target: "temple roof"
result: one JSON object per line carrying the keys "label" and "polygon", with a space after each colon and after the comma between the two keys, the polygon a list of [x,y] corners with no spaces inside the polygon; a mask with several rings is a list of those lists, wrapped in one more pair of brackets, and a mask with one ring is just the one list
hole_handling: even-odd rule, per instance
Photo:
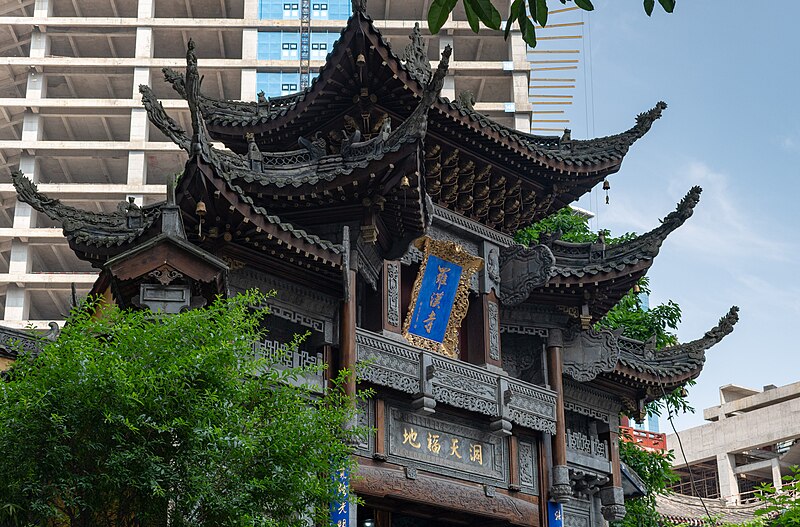
{"label": "temple roof", "polygon": [[59,332],[59,325],[51,321],[49,325],[50,329],[44,334],[35,334],[30,331],[21,330],[0,326],[0,358],[16,359],[20,352],[30,353],[35,355],[40,352],[46,339],[55,339]]}
{"label": "temple roof", "polygon": [[656,507],[660,516],[666,521],[661,524],[665,526],[680,525],[688,527],[705,527],[709,525],[741,525],[753,521],[756,517],[755,511],[764,505],[760,502],[737,505],[726,505],[723,499],[702,499],[697,497],[674,493],[663,495],[656,495]]}
{"label": "temple roof", "polygon": [[[578,301],[583,301],[585,293],[591,290],[603,291],[597,296],[589,307],[595,320],[601,318],[633,285],[651,266],[666,238],[692,216],[702,190],[695,185],[678,204],[675,210],[664,218],[659,226],[647,233],[614,245],[602,243],[572,243],[550,238],[544,240],[542,245],[548,248],[552,256],[547,258],[549,266],[546,279],[529,280],[522,276],[515,276],[513,281],[506,281],[507,287],[501,290],[501,301],[506,305],[514,305],[524,301],[534,292],[541,294],[554,293],[565,288],[579,295]],[[501,252],[501,265],[512,259],[529,259],[539,261],[543,258],[539,251],[517,245],[506,248]],[[532,267],[537,273],[544,274],[542,270]],[[560,299],[564,301],[564,295],[559,293]]]}
{"label": "temple roof", "polygon": [[635,382],[669,390],[697,377],[700,373],[705,361],[705,352],[732,332],[739,319],[739,307],[733,306],[726,315],[721,318],[716,326],[705,333],[703,337],[686,343],[670,346],[657,351],[652,342],[645,343],[622,337],[620,341],[620,354],[618,363],[613,374]]}
{"label": "temple roof", "polygon": [[19,171],[12,171],[12,180],[19,200],[29,204],[36,210],[61,224],[64,234],[72,248],[80,258],[94,263],[104,260],[110,255],[121,253],[136,240],[146,235],[160,224],[161,203],[140,207],[131,202],[121,202],[115,211],[108,213],[86,211],[62,203],[57,199],[53,199],[38,191],[38,187]]}
{"label": "temple roof", "polygon": [[[350,18],[317,77],[305,91],[292,95],[249,102],[218,100],[188,89],[191,80],[185,75],[165,68],[165,78],[183,98],[193,98],[210,136],[243,157],[254,148],[262,153],[264,169],[255,175],[231,161],[229,173],[247,193],[257,193],[269,186],[269,192],[300,193],[321,182],[338,188],[367,163],[397,164],[385,150],[359,162],[331,159],[315,163],[314,156],[338,155],[342,119],[348,120],[346,137],[355,130],[367,137],[375,134],[384,122],[404,122],[418,110],[435,75],[428,60],[428,50],[417,26],[401,56],[395,53],[368,16],[357,10]],[[574,140],[567,129],[562,137],[527,134],[511,129],[474,110],[468,101],[451,101],[437,95],[426,101],[425,129],[425,163],[410,178],[413,187],[417,176],[424,178],[424,193],[435,203],[508,235],[579,198],[610,174],[618,170],[631,145],[644,135],[667,106],[662,102],[637,117],[633,128],[615,135],[587,140]],[[159,127],[177,143],[186,142],[173,129],[174,122]],[[396,141],[388,150],[395,151],[403,141]],[[407,130],[406,141],[413,142],[414,134]],[[283,168],[280,163],[291,163],[292,169]],[[298,141],[307,148],[298,150]]]}
{"label": "temple roof", "polygon": [[[300,117],[304,112],[317,113],[331,110],[331,106],[352,105],[349,97],[335,96],[330,86],[350,76],[350,69],[357,68],[352,41],[354,37],[366,37],[371,47],[364,59],[380,61],[402,77],[392,84],[404,83],[412,92],[404,97],[420,97],[431,76],[425,44],[417,24],[410,38],[411,42],[400,55],[396,54],[366,14],[357,11],[351,16],[318,75],[307,89],[294,94],[251,102],[222,100],[200,95],[197,101],[213,135],[226,142],[240,140],[247,131],[262,134],[302,119],[313,120],[313,116]],[[613,164],[621,162],[631,145],[645,134],[667,106],[661,101],[651,110],[639,114],[633,127],[619,134],[588,140],[572,140],[568,129],[563,136],[546,136],[524,133],[503,125],[476,111],[467,104],[439,97],[432,103],[437,115],[431,118],[454,121],[493,140],[498,139],[508,147],[540,165],[567,172],[592,172],[608,168]],[[185,78],[179,73],[164,67],[165,78],[181,96],[186,97]]]}

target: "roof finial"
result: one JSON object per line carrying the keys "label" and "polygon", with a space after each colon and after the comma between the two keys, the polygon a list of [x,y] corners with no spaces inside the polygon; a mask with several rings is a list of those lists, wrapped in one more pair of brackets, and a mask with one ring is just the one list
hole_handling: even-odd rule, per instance
{"label": "roof finial", "polygon": [[351,0],[352,4],[352,8],[353,14],[358,13],[364,15],[366,14],[367,4],[367,0]]}
{"label": "roof finial", "polygon": [[417,22],[408,38],[411,42],[405,47],[401,58],[405,63],[405,67],[411,76],[421,83],[424,84],[429,81],[431,74],[431,66],[427,54],[427,45],[422,36],[419,23]]}

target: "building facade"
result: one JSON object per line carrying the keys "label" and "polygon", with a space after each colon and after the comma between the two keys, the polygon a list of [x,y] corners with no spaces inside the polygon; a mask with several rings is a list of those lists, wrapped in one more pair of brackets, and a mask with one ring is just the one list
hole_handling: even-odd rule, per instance
{"label": "building facade", "polygon": [[[187,103],[159,81],[162,67],[180,67],[189,36],[197,41],[199,60],[205,74],[204,93],[223,99],[255,101],[260,90],[268,97],[284,95],[301,89],[300,53],[305,51],[310,79],[315,76],[350,14],[349,0],[308,1],[307,49],[302,48],[304,2],[275,0],[171,1],[163,0],[6,0],[0,3],[0,193],[0,317],[8,326],[46,328],[49,320],[63,320],[75,298],[85,295],[95,279],[91,266],[75,257],[64,243],[56,224],[15,200],[10,175],[17,166],[50,194],[71,205],[111,213],[118,202],[132,196],[140,206],[163,200],[166,179],[182,170],[187,156],[147,121],[138,90],[140,84],[152,85],[179,122],[188,127]],[[574,87],[574,71],[578,51],[565,40],[542,35],[542,46],[558,54],[529,53],[516,31],[507,43],[500,35],[482,32],[479,38],[470,32],[463,11],[457,11],[439,36],[428,38],[430,58],[435,60],[443,46],[452,45],[454,55],[442,93],[452,99],[463,90],[473,93],[476,109],[524,132],[533,127],[565,128],[563,110],[571,95],[559,95]],[[402,49],[415,20],[424,20],[428,1],[396,2],[372,1],[369,8],[387,40]],[[568,24],[549,30],[551,35],[573,37],[580,25],[569,11],[552,16]],[[532,66],[542,71],[541,79],[531,75]],[[533,107],[541,109],[541,115],[533,117]]]}
{"label": "building facade", "polygon": [[[127,308],[178,312],[248,288],[278,291],[267,324],[269,340],[254,345],[268,351],[295,333],[311,333],[291,364],[326,363],[329,370],[361,368],[360,386],[374,388],[376,395],[358,410],[361,422],[376,431],[353,449],[360,467],[352,488],[365,502],[339,525],[415,526],[438,525],[602,525],[625,515],[625,483],[618,451],[621,411],[640,415],[648,402],[700,375],[707,349],[731,332],[739,316],[735,307],[700,339],[661,350],[593,326],[648,271],[667,236],[691,217],[702,190],[696,186],[652,231],[619,244],[562,242],[554,233],[532,247],[515,244],[512,234],[575,200],[617,171],[632,145],[644,136],[666,108],[664,102],[637,116],[631,129],[608,137],[587,140],[523,133],[480,110],[468,94],[445,98],[454,47],[433,45],[439,60],[430,63],[432,43],[412,26],[402,47],[393,47],[362,2],[355,2],[344,29],[309,87],[289,95],[233,101],[205,88],[216,84],[199,55],[203,43],[189,40],[184,72],[166,68],[164,78],[139,87],[144,115],[155,129],[184,153],[186,160],[176,181],[169,178],[167,200],[140,206],[130,199],[109,212],[80,208],[53,198],[20,170],[11,177],[19,200],[61,227],[74,257],[98,269],[90,291]],[[183,114],[164,93],[185,101],[189,116]],[[324,390],[328,379],[322,374],[312,382]]]}
{"label": "building facade", "polygon": [[[780,489],[783,476],[791,474],[790,467],[800,463],[800,382],[780,387],[769,385],[760,390],[734,385],[720,386],[720,405],[704,409],[703,414],[707,423],[680,432],[680,444],[675,434],[667,435],[667,447],[676,453],[673,467],[681,476],[681,480],[672,490],[681,494],[720,501],[730,506],[755,502],[754,490],[759,484],[769,483]],[[689,472],[690,468],[694,479],[693,486]]]}

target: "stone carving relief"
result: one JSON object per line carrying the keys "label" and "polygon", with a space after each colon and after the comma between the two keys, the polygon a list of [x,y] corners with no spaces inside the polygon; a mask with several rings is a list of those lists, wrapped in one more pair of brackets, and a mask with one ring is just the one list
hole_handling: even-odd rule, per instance
{"label": "stone carving relief", "polygon": [[519,469],[520,485],[523,489],[535,494],[538,494],[538,479],[537,475],[538,471],[537,454],[537,450],[535,444],[520,439],[518,452],[519,458]]}
{"label": "stone carving relief", "polygon": [[517,244],[503,250],[500,260],[500,268],[501,300],[504,305],[511,306],[518,304],[525,300],[534,289],[544,286],[550,278],[551,272],[555,263],[555,259],[550,249],[544,245],[529,247]]}
{"label": "stone carving relief", "polygon": [[400,317],[400,265],[395,262],[391,262],[386,265],[387,274],[386,278],[387,282],[387,321],[389,325],[399,328],[401,324]]}
{"label": "stone carving relief", "polygon": [[566,337],[562,353],[564,358],[563,372],[579,382],[586,382],[596,378],[599,373],[612,371],[616,366],[620,356],[619,337],[623,329],[621,328],[613,332],[606,330],[597,331],[593,329],[586,331],[575,331]]}
{"label": "stone carving relief", "polygon": [[492,360],[500,361],[500,348],[499,325],[499,309],[496,303],[489,301],[487,304],[489,332],[489,355]]}

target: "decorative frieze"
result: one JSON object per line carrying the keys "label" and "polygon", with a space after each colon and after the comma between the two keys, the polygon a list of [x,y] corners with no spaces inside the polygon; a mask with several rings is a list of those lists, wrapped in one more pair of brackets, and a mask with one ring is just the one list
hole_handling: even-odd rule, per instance
{"label": "decorative frieze", "polygon": [[518,444],[518,460],[520,484],[521,488],[534,494],[538,494],[538,462],[536,445],[532,442],[520,440]]}
{"label": "decorative frieze", "polygon": [[386,286],[387,294],[386,298],[387,306],[387,323],[392,326],[399,328],[401,324],[400,315],[400,265],[396,262],[390,262],[386,264]]}
{"label": "decorative frieze", "polygon": [[[432,411],[436,402],[486,415],[509,424],[501,428],[507,433],[511,422],[533,430],[540,430],[551,434],[555,432],[555,393],[545,388],[511,378],[504,374],[493,372],[481,367],[425,351],[394,339],[363,330],[358,328],[356,337],[358,363],[363,366],[360,370],[362,380],[417,396],[424,403],[425,411]],[[432,400],[426,403],[426,397]]]}
{"label": "decorative frieze", "polygon": [[621,402],[608,395],[608,394],[579,383],[565,379],[564,382],[564,403],[565,411],[569,411],[602,421],[616,427],[621,406]]}
{"label": "decorative frieze", "polygon": [[556,430],[556,420],[555,413],[556,397],[555,393],[524,382],[516,379],[508,379],[508,389],[503,395],[505,411],[510,421],[528,428],[545,432],[554,435]]}
{"label": "decorative frieze", "polygon": [[396,342],[369,332],[357,330],[356,340],[357,344],[357,363],[364,366],[359,371],[362,380],[410,394],[420,393],[420,352],[409,347],[401,346]]}
{"label": "decorative frieze", "polygon": [[458,408],[462,408],[491,416],[498,416],[497,385],[496,376],[481,368],[465,368],[461,362],[434,357],[426,375],[431,385],[431,391],[435,400]]}
{"label": "decorative frieze", "polygon": [[586,331],[577,330],[569,333],[569,338],[565,340],[562,352],[563,358],[563,373],[570,375],[574,379],[581,382],[587,382],[597,377],[600,373],[613,371],[616,366],[620,355],[620,347],[618,339],[621,333],[621,328],[614,332],[607,330],[597,331],[593,329]]}
{"label": "decorative frieze", "polygon": [[608,451],[607,444],[595,437],[590,437],[579,431],[575,431],[567,428],[567,448],[585,453],[592,456],[608,459]]}
{"label": "decorative frieze", "polygon": [[489,355],[492,360],[499,361],[500,359],[500,349],[499,326],[499,309],[496,303],[489,301],[487,304],[487,308],[489,331]]}
{"label": "decorative frieze", "polygon": [[515,243],[512,237],[489,228],[482,224],[447,209],[438,205],[434,205],[434,223],[442,223],[447,226],[453,227],[470,233],[476,236],[493,242],[503,247],[511,245]]}
{"label": "decorative frieze", "polygon": [[265,358],[272,367],[278,369],[301,368],[305,370],[295,380],[297,384],[305,384],[313,388],[315,392],[320,393],[324,391],[325,382],[322,368],[324,361],[322,353],[310,353],[306,350],[294,349],[285,343],[270,339],[264,339],[253,344],[254,353],[256,358]]}
{"label": "decorative frieze", "polygon": [[322,334],[326,343],[331,344],[338,338],[336,325],[332,314],[337,313],[339,308],[339,300],[321,293],[310,288],[251,269],[245,268],[230,273],[229,282],[231,289],[235,292],[256,289],[266,293],[275,290],[275,296],[270,298],[267,303],[273,315],[307,327]]}

